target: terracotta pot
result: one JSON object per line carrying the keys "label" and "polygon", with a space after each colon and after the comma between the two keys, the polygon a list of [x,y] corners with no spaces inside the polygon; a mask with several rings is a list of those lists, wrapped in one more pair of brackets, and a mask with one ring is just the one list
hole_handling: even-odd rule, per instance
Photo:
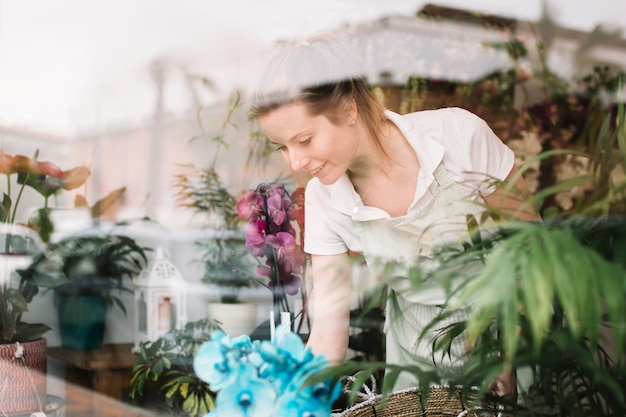
{"label": "terracotta pot", "polygon": [[47,388],[46,384],[47,362],[47,350],[46,339],[42,338],[31,342],[4,344],[0,344],[0,413],[9,414],[31,413],[39,410],[46,405]]}

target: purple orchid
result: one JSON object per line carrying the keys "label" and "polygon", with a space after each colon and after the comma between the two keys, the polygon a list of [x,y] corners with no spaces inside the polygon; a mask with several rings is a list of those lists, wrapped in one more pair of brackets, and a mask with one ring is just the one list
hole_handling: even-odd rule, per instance
{"label": "purple orchid", "polygon": [[[236,205],[239,216],[249,221],[245,231],[246,237],[246,247],[254,256],[266,258],[264,264],[257,267],[257,275],[268,278],[268,287],[273,291],[275,305],[286,311],[290,311],[285,294],[296,295],[300,287],[304,261],[304,255],[295,238],[296,232],[295,223],[304,219],[299,211],[293,209],[294,205],[290,196],[286,191],[282,183],[260,184],[255,190],[248,190]],[[303,206],[303,197],[298,202],[298,207]],[[298,224],[297,230],[302,230],[302,225]],[[293,218],[295,214],[299,214],[297,218]]]}
{"label": "purple orchid", "polygon": [[280,195],[281,194],[276,193],[267,197],[267,203],[269,214],[270,220],[271,218],[271,223],[277,226],[281,226],[287,219],[287,212],[284,207],[283,200]]}
{"label": "purple orchid", "polygon": [[266,236],[267,226],[265,220],[257,219],[251,219],[248,223],[245,230],[246,240],[245,247],[255,256],[262,256],[265,254],[266,246]]}
{"label": "purple orchid", "polygon": [[290,233],[284,232],[279,232],[275,235],[268,235],[266,241],[275,250],[277,262],[281,265],[288,265],[288,272],[295,270],[302,262],[299,249],[295,239]]}
{"label": "purple orchid", "polygon": [[260,217],[263,213],[263,197],[253,190],[248,190],[242,198],[238,202],[236,207],[238,215],[242,218],[246,220],[252,218],[256,218]]}

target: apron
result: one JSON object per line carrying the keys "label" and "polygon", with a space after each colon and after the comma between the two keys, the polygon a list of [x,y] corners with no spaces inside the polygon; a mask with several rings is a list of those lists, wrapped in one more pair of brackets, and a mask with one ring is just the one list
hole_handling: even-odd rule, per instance
{"label": "apron", "polygon": [[[460,187],[441,163],[433,173],[434,179],[430,187],[432,198],[428,204],[401,217],[380,219],[357,222],[363,253],[369,268],[378,280],[388,277],[390,261],[394,266],[394,277],[402,276],[406,269],[403,265],[412,264],[420,254],[420,268],[436,268],[436,263],[428,261],[428,255],[434,246],[444,243],[456,242],[467,236],[466,215],[471,214],[479,218],[485,207],[470,200],[466,190]],[[407,278],[387,280],[388,290],[385,327],[386,339],[386,360],[388,364],[407,365],[417,365],[426,371],[435,369],[453,372],[463,365],[462,357],[466,350],[464,337],[455,338],[449,355],[440,351],[433,355],[432,342],[437,330],[418,341],[421,331],[441,310],[441,306],[446,300],[446,293],[442,286],[434,282],[423,283],[417,292]],[[417,386],[418,380],[412,373],[402,372],[394,386],[395,390]],[[466,318],[468,307],[449,318],[442,326]]]}

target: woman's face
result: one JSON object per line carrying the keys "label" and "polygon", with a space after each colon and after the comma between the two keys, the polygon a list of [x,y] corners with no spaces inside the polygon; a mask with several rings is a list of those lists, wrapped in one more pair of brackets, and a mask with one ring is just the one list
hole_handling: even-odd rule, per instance
{"label": "woman's face", "polygon": [[333,123],[324,115],[311,116],[307,111],[305,104],[294,102],[282,106],[259,119],[260,127],[294,171],[305,171],[316,177],[324,184],[331,184],[338,180],[348,169],[351,161],[355,158],[358,145],[357,127],[349,122],[353,119],[348,115],[337,123]]}

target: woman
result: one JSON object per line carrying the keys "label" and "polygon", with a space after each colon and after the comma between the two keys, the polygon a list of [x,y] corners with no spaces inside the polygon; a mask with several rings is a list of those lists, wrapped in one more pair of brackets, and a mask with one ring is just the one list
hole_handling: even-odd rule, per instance
{"label": "woman", "polygon": [[[363,253],[372,274],[383,279],[382,268],[390,262],[407,265],[419,255],[427,256],[432,246],[448,241],[458,240],[467,234],[466,214],[480,215],[485,205],[512,212],[521,219],[537,219],[536,214],[523,206],[520,200],[504,193],[485,178],[505,180],[515,174],[514,155],[480,118],[466,111],[456,108],[419,112],[402,116],[382,108],[369,91],[348,51],[337,41],[321,38],[302,43],[277,55],[270,63],[253,99],[250,115],[258,121],[262,130],[293,170],[307,172],[313,177],[307,185],[305,200],[305,252],[311,254],[313,282],[312,307],[312,327],[308,343],[315,354],[324,354],[332,362],[343,361],[348,346],[351,281],[350,252]],[[406,279],[391,281],[386,311],[387,363],[433,366],[429,342],[417,343],[417,337],[424,325],[436,315],[445,300],[443,291],[435,286],[416,291]],[[403,375],[396,385],[397,389],[414,386],[416,382],[412,375]],[[462,356],[464,344],[460,340],[455,347],[457,356]],[[454,366],[454,357],[435,366]],[[516,184],[518,189],[526,190],[521,178]]]}

